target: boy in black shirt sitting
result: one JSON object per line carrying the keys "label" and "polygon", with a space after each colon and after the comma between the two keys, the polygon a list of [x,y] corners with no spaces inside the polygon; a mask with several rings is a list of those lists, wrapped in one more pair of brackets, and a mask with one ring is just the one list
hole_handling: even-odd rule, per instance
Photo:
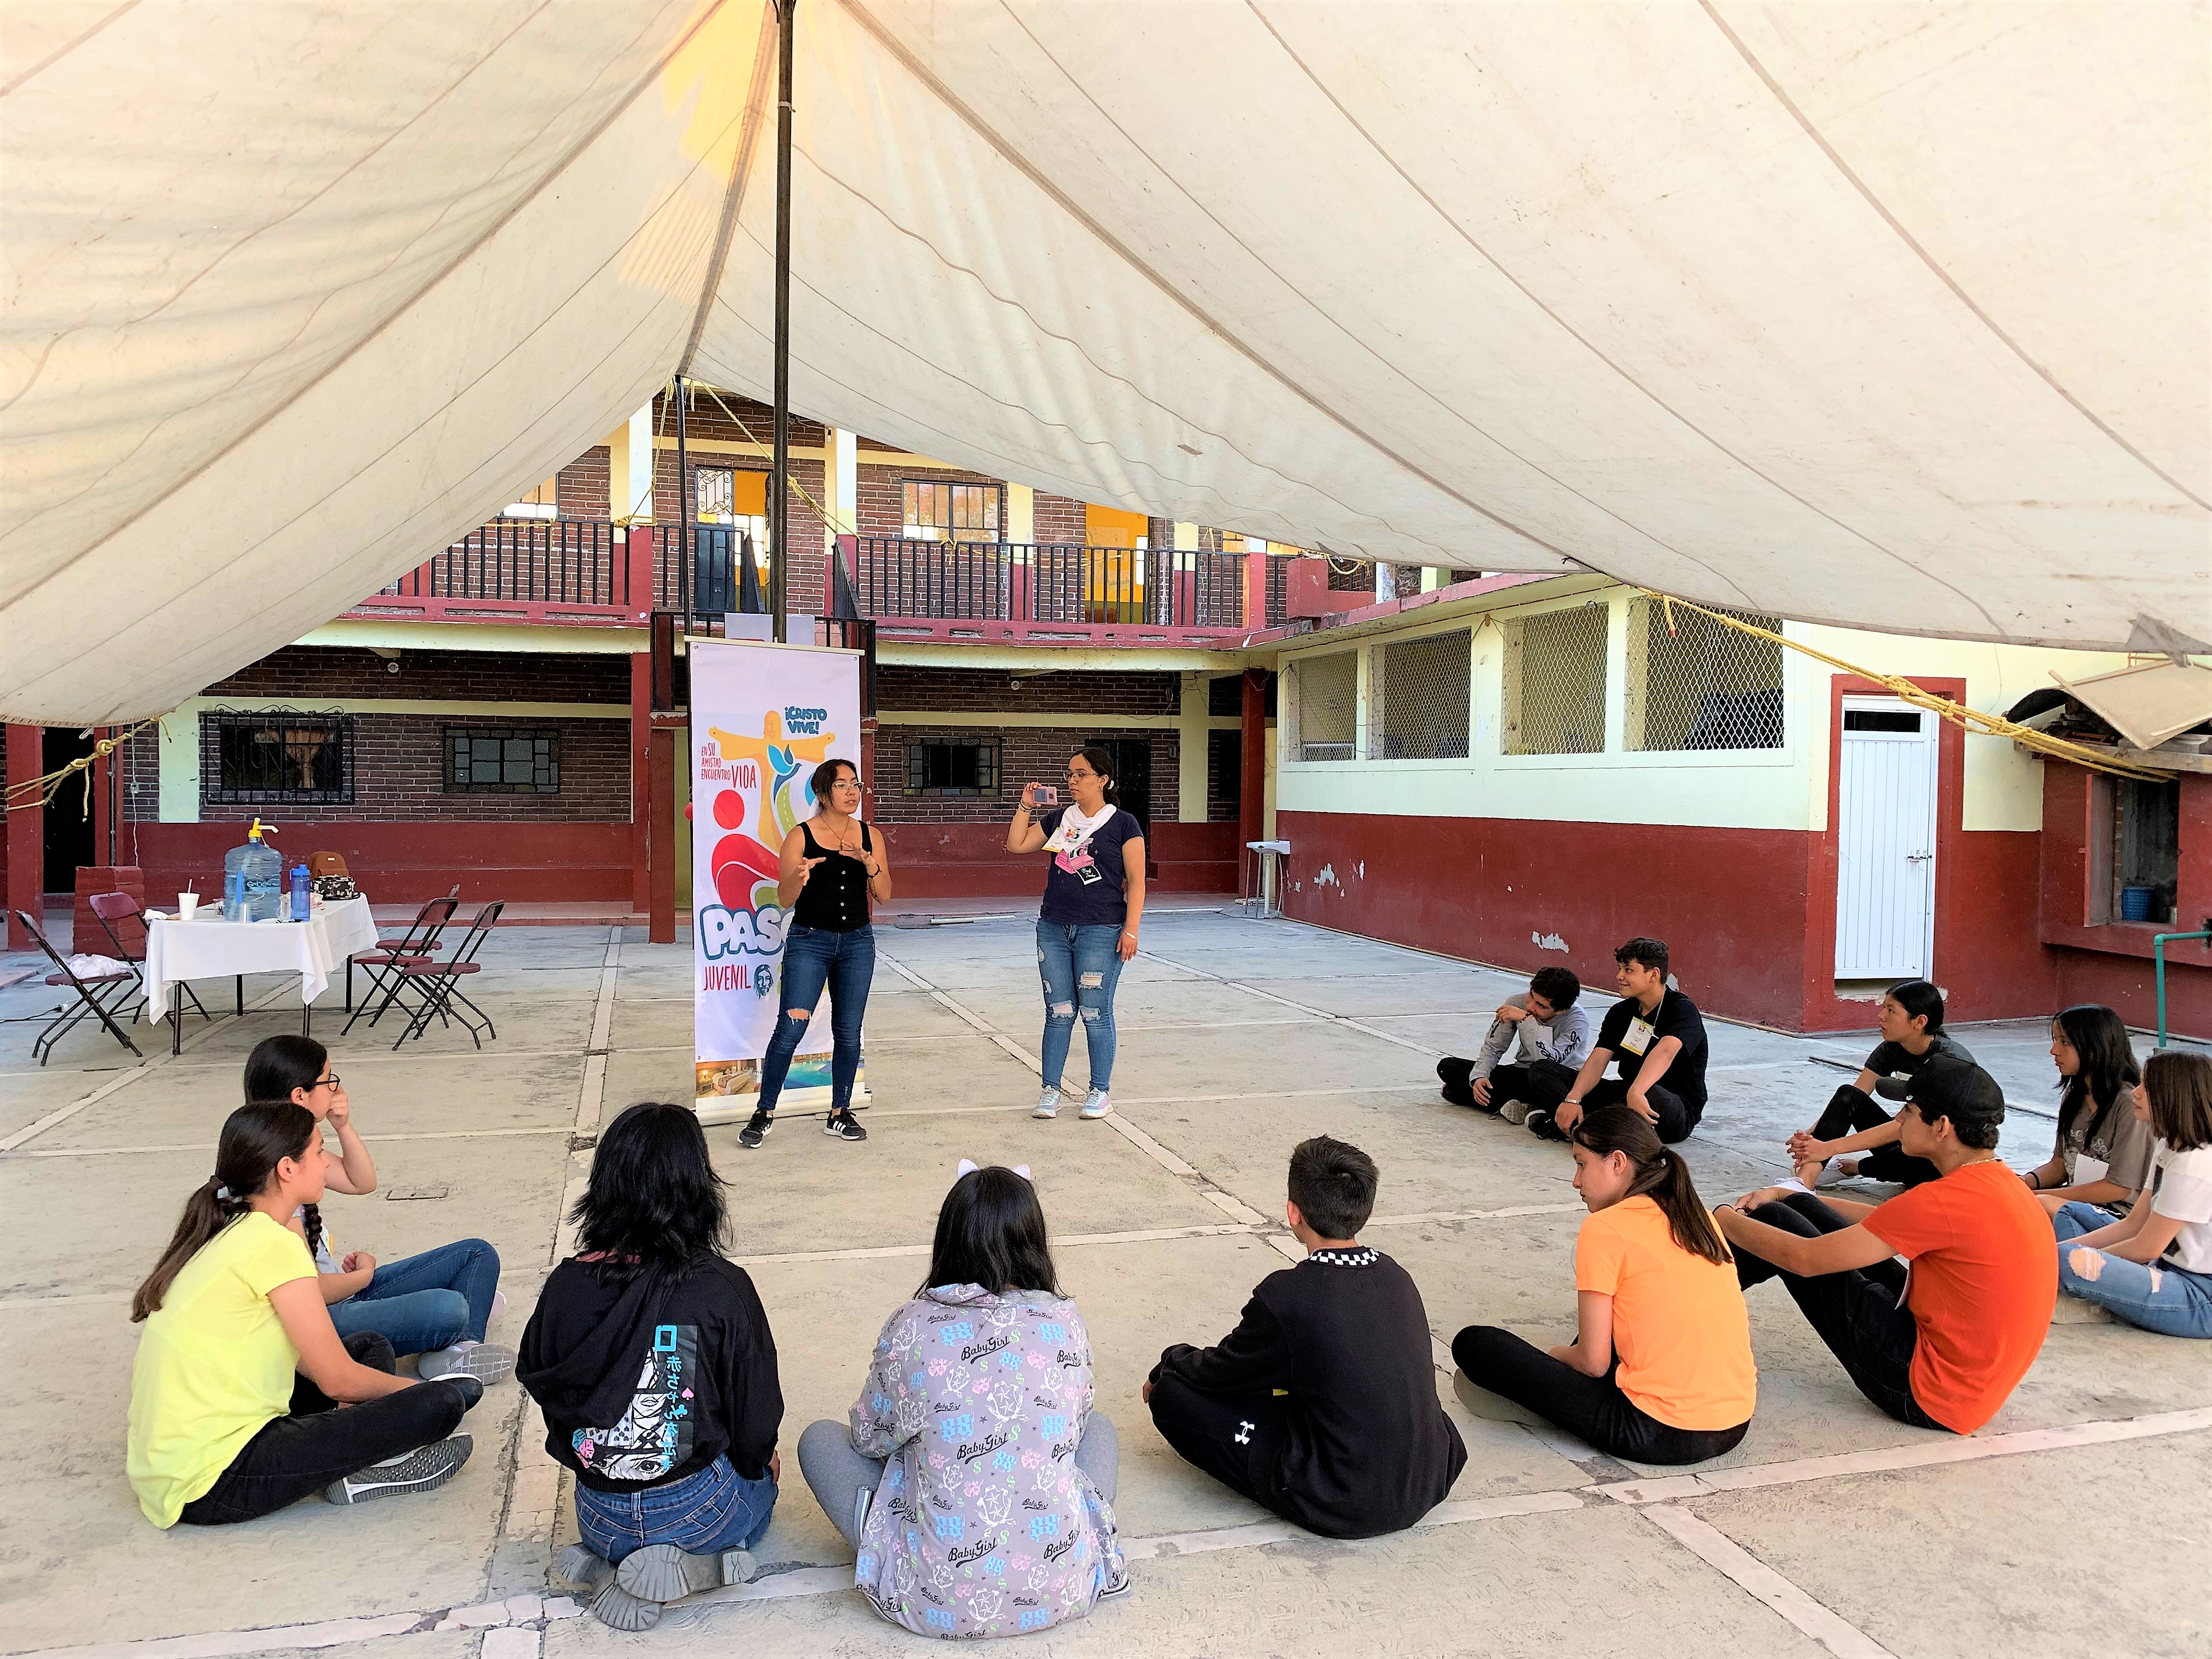
{"label": "boy in black shirt sitting", "polygon": [[[1707,1039],[1700,1014],[1688,996],[1667,986],[1669,951],[1664,942],[1639,936],[1615,950],[1616,982],[1624,997],[1606,1014],[1593,1048],[1564,1102],[1553,1112],[1533,1111],[1527,1120],[1529,1129],[1542,1138],[1565,1141],[1584,1111],[1624,1103],[1653,1122],[1662,1140],[1670,1144],[1685,1139],[1700,1120],[1706,1100]],[[1618,1077],[1606,1079],[1604,1073],[1619,1059]]]}
{"label": "boy in black shirt sitting", "polygon": [[1355,1239],[1371,1212],[1379,1177],[1372,1159],[1351,1145],[1322,1135],[1300,1143],[1291,1158],[1285,1219],[1309,1254],[1304,1262],[1271,1274],[1257,1286],[1236,1329],[1215,1347],[1170,1346],[1143,1390],[1162,1437],[1187,1461],[1276,1513],[1322,1535],[1358,1539],[1409,1527],[1444,1498],[1466,1462],[1466,1452],[1438,1398],[1428,1320],[1418,1289],[1400,1265]]}

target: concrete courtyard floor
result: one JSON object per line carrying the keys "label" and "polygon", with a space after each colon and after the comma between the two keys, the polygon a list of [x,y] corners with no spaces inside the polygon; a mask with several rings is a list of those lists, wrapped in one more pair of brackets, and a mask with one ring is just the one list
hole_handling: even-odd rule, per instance
{"label": "concrete courtyard floor", "polygon": [[[1100,1404],[1121,1428],[1120,1514],[1134,1593],[1024,1647],[1059,1655],[1422,1654],[1987,1656],[2212,1653],[2212,1347],[2075,1318],[2055,1324],[2037,1366],[1994,1424],[1965,1440],[1900,1427],[1865,1403],[1777,1286],[1751,1294],[1761,1408],[1739,1450],[1690,1473],[1624,1467],[1547,1428],[1469,1416],[1441,1369],[1437,1386],[1471,1454],[1452,1498],[1407,1534],[1353,1545],[1322,1540],[1278,1522],[1179,1463],[1149,1426],[1138,1389],[1163,1345],[1218,1337],[1256,1280],[1297,1252],[1279,1225],[1286,1153],[1323,1129],[1365,1146],[1384,1175],[1368,1240],[1415,1275],[1439,1346],[1478,1319],[1556,1341],[1571,1334],[1575,1200],[1565,1152],[1437,1098],[1433,1059],[1471,1046],[1516,977],[1295,924],[1160,906],[1121,984],[1115,1117],[1031,1121],[1040,998],[1025,921],[878,930],[879,966],[868,1018],[869,1142],[844,1146],[793,1114],[762,1152],[740,1151],[734,1122],[708,1131],[732,1199],[733,1243],[774,1320],[787,1407],[784,1439],[852,1402],[880,1322],[922,1273],[936,1206],[961,1158],[1030,1164],[1094,1345]],[[126,1301],[200,1180],[252,1042],[296,1024],[296,988],[273,977],[248,982],[249,1014],[191,1026],[174,1060],[161,1028],[138,1027],[145,1064],[82,1027],[44,1071],[29,1062],[29,1024],[0,1025],[0,1198],[10,1247],[0,1271],[0,1443],[15,1449],[0,1500],[0,1653],[178,1659],[314,1650],[379,1659],[586,1659],[603,1652],[865,1656],[922,1650],[850,1589],[849,1556],[787,1461],[787,1479],[755,1583],[672,1606],[658,1631],[624,1638],[580,1614],[550,1562],[575,1534],[568,1486],[520,1389],[497,1387],[470,1418],[476,1457],[442,1492],[349,1512],[311,1501],[245,1528],[158,1532],[138,1516],[122,1468],[133,1331]],[[501,1251],[511,1304],[491,1335],[518,1339],[602,1123],[632,1100],[684,1097],[691,1051],[690,952],[622,929],[534,927],[494,935],[481,989],[500,1035],[480,1053],[457,1030],[392,1052],[392,1036],[319,1018],[380,1166],[381,1192],[326,1206],[339,1238],[387,1260],[458,1237],[484,1236]],[[1870,1037],[1803,1039],[1714,1022],[1711,1107],[1685,1150],[1712,1201],[1784,1174],[1783,1138],[1807,1122]],[[2022,1166],[2049,1153],[2051,1075],[2039,1024],[1961,1028],[2016,1103],[2002,1152]],[[52,1000],[35,982],[0,991],[0,1018],[20,1022]]]}

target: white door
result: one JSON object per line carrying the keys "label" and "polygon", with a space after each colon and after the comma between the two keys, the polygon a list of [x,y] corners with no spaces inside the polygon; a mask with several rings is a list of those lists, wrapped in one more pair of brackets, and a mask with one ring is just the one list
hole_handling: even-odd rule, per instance
{"label": "white door", "polygon": [[1895,699],[1846,697],[1844,702],[1840,747],[1838,806],[1839,853],[1835,976],[1839,980],[1925,978],[1932,966],[1938,750],[1936,715]]}

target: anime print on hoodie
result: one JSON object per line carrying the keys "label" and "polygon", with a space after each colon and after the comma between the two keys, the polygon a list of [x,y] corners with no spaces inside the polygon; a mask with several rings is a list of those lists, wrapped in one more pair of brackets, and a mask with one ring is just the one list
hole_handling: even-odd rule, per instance
{"label": "anime print on hoodie", "polygon": [[1095,1395],[1087,1334],[1073,1303],[1034,1291],[1003,1297],[966,1285],[931,1288],[892,1315],[880,1335],[867,1384],[850,1413],[853,1447],[865,1456],[889,1460],[863,1523],[854,1583],[886,1619],[923,1635],[961,1638],[1027,1633],[1085,1615],[1099,1594],[1127,1577],[1111,1507],[1073,1461]]}

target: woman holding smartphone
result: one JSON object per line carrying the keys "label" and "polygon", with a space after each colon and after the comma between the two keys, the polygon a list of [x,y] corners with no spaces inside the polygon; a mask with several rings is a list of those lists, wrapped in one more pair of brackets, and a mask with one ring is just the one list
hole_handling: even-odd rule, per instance
{"label": "woman holding smartphone", "polygon": [[1064,776],[1072,803],[1055,805],[1056,792],[1038,782],[1027,784],[1011,821],[1006,845],[1012,854],[1052,853],[1036,938],[1045,1006],[1041,1096],[1033,1116],[1054,1118],[1060,1104],[1060,1082],[1079,1012],[1085,1029],[1090,1069],[1089,1091],[1079,1116],[1102,1119],[1112,1111],[1109,1091],[1116,1045],[1113,999],[1121,965],[1136,954],[1145,895],[1146,858],[1142,827],[1120,804],[1110,755],[1102,748],[1086,745],[1071,757]]}

